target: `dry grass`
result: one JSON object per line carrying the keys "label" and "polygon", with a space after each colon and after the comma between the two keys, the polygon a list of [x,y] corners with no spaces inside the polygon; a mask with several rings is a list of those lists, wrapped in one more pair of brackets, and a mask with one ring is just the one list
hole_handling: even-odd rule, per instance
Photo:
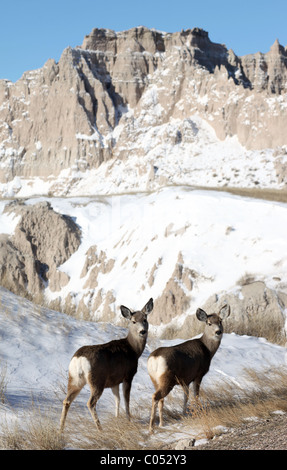
{"label": "dry grass", "polygon": [[6,399],[6,394],[8,382],[7,369],[7,365],[5,364],[4,366],[1,362],[0,364],[0,401],[3,405],[5,403]]}
{"label": "dry grass", "polygon": [[26,411],[23,416],[1,423],[0,440],[0,449],[15,450],[62,450],[65,446],[65,441],[59,430],[58,424],[55,420],[55,415],[53,411],[48,411],[43,414],[40,410],[35,408],[31,410]]}
{"label": "dry grass", "polygon": [[191,405],[191,410],[186,420],[190,420],[190,424],[196,425],[200,427],[204,436],[208,439],[221,432],[222,427],[227,428],[240,426],[245,420],[255,418],[265,418],[271,415],[275,411],[279,410],[287,412],[287,369],[270,369],[259,372],[252,369],[246,369],[245,372],[246,379],[252,383],[252,387],[245,389],[240,389],[235,385],[226,380],[216,385],[213,389],[202,391],[201,399],[199,404]]}
{"label": "dry grass", "polygon": [[265,189],[255,187],[251,188],[241,188],[226,186],[222,187],[208,187],[210,188],[203,187],[199,187],[199,189],[204,189],[213,190],[219,192],[225,192],[243,197],[247,197],[252,198],[264,200],[280,202],[287,202],[287,189],[273,189],[263,188]]}
{"label": "dry grass", "polygon": [[241,322],[234,322],[230,318],[224,327],[224,333],[235,333],[239,335],[244,335],[261,338],[265,338],[268,342],[282,346],[285,346],[286,342],[286,336],[284,326],[284,318],[274,318],[272,312],[264,315],[254,313],[253,315],[247,316],[246,314],[245,320]]}
{"label": "dry grass", "polygon": [[120,418],[114,418],[112,410],[101,419],[104,431],[98,431],[95,426],[87,409],[79,404],[73,403],[67,419],[65,430],[62,435],[59,430],[60,406],[55,410],[42,411],[37,407],[27,410],[24,415],[1,425],[0,438],[0,448],[4,449],[25,450],[31,449],[52,450],[69,448],[83,450],[101,449],[106,450],[139,450],[146,449],[153,450],[174,448],[180,438],[192,437],[209,439],[222,432],[227,428],[240,426],[246,419],[267,417],[277,410],[287,411],[287,369],[276,370],[270,369],[260,373],[250,369],[245,369],[246,378],[253,386],[245,390],[226,380],[214,385],[212,389],[203,389],[199,402],[191,402],[187,415],[183,417],[181,413],[182,396],[179,404],[178,393],[172,392],[165,401],[164,416],[164,428],[155,428],[154,434],[150,435],[148,430],[151,405],[151,401],[143,402],[132,411],[132,421],[127,421],[123,409]]}
{"label": "dry grass", "polygon": [[[73,417],[71,421],[65,430],[66,439],[69,439],[69,445],[73,448],[88,450],[98,449],[119,450],[140,450],[148,448],[153,448],[149,442],[148,426],[140,418],[135,416],[129,421],[123,415],[117,418],[111,416],[102,421],[103,430],[98,432],[90,416],[81,419]],[[74,432],[77,428],[77,433]]]}

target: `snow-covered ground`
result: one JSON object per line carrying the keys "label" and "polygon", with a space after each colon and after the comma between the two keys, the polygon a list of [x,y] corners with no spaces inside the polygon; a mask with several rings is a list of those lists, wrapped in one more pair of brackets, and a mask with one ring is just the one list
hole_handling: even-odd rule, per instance
{"label": "snow-covered ground", "polygon": [[[57,312],[41,308],[0,288],[0,300],[1,304],[0,315],[0,366],[7,368],[6,375],[7,379],[6,404],[0,405],[0,425],[10,419],[14,420],[21,417],[21,411],[28,410],[32,402],[42,409],[53,408],[56,420],[60,419],[61,407],[60,384],[65,385],[69,361],[78,347],[87,344],[94,344],[125,336],[126,329],[107,324],[80,321]],[[278,368],[286,365],[286,349],[268,342],[263,339],[232,334],[225,334],[220,347],[212,362],[210,370],[203,380],[202,386],[207,388],[224,379],[231,383],[240,390],[247,385],[252,385],[245,375],[245,367],[260,370],[270,367]],[[156,347],[163,344],[174,344],[177,340],[169,341],[158,340],[154,337],[149,339],[145,350],[139,361],[138,371],[133,382],[131,396],[131,411],[137,407],[137,396],[146,403],[151,403],[153,387],[147,372],[146,364],[149,353]],[[106,389],[99,401],[97,408],[100,419],[104,422],[105,418],[113,413],[113,397],[111,391]],[[83,419],[92,419],[86,409],[86,404],[89,394],[88,388],[84,388],[77,400],[83,408]],[[186,438],[187,431],[182,425],[173,429],[179,439]],[[182,391],[177,387],[171,394],[179,397],[179,410],[182,403]],[[197,430],[188,429],[189,437],[197,436]],[[145,418],[149,418],[150,408],[147,408]],[[125,413],[122,400],[121,413]],[[73,405],[69,413],[73,413]]]}
{"label": "snow-covered ground", "polygon": [[[261,280],[265,281],[270,288],[287,283],[287,204],[235,196],[223,192],[195,190],[189,187],[169,187],[150,193],[96,197],[70,198],[51,198],[50,202],[55,210],[73,217],[82,230],[82,239],[80,247],[60,269],[70,276],[70,282],[59,292],[51,292],[48,286],[45,293],[49,301],[59,296],[64,298],[72,293],[76,305],[83,298],[87,307],[92,304],[97,292],[101,292],[102,304],[94,315],[95,320],[100,318],[107,293],[111,291],[115,300],[109,307],[116,313],[120,304],[128,305],[134,309],[144,305],[150,297],[156,298],[160,297],[168,281],[172,276],[180,253],[183,265],[197,273],[193,280],[193,289],[189,292],[182,283],[182,288],[191,299],[191,310],[186,313],[194,313],[197,307],[203,305],[211,295],[236,288],[240,279],[248,273]],[[86,275],[81,277],[86,258],[86,252],[92,245],[99,256],[100,251],[106,254],[107,260],[113,260],[113,268],[108,272],[99,272],[97,279],[97,285],[84,287],[94,266],[93,264]],[[0,214],[1,232],[12,233],[17,221],[13,215]],[[45,198],[30,198],[25,203],[32,204]],[[0,208],[1,212],[8,201],[1,201]],[[175,321],[183,321],[185,314]],[[152,272],[153,282],[149,281]]]}

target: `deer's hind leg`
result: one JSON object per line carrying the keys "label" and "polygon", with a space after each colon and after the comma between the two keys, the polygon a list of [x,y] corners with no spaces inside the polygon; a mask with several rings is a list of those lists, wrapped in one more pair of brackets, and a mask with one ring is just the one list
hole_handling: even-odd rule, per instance
{"label": "deer's hind leg", "polygon": [[71,404],[78,395],[82,389],[84,385],[74,385],[71,383],[72,381],[70,377],[69,378],[67,394],[63,402],[63,406],[61,415],[60,424],[60,430],[63,431],[65,424],[66,418]]}
{"label": "deer's hind leg", "polygon": [[155,425],[156,411],[158,407],[159,415],[159,427],[163,427],[163,414],[164,398],[170,393],[173,388],[173,385],[169,385],[168,382],[163,381],[159,386],[155,392],[152,397],[152,407],[149,427],[149,431],[153,433],[154,423]]}
{"label": "deer's hind leg", "polygon": [[149,432],[153,432],[154,425],[155,423],[156,413],[157,407],[159,410],[159,426],[162,427],[163,425],[163,411],[164,397],[167,395],[162,394],[162,390],[158,390],[153,394],[152,399],[152,407],[149,426]]}
{"label": "deer's hind leg", "polygon": [[93,419],[98,429],[98,430],[102,430],[102,429],[96,410],[96,406],[97,402],[100,397],[101,394],[94,394],[96,393],[92,394],[91,395],[88,401],[87,405]]}
{"label": "deer's hind leg", "polygon": [[102,430],[101,424],[97,414],[96,407],[97,403],[103,392],[105,387],[104,388],[104,383],[102,383],[92,384],[89,379],[88,382],[90,387],[90,391],[91,391],[89,399],[87,403],[87,406],[96,425],[98,429],[98,430]]}

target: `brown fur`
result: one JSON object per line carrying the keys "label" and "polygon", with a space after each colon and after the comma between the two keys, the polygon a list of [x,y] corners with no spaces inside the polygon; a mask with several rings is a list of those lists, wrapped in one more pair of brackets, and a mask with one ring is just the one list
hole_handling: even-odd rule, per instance
{"label": "brown fur", "polygon": [[86,383],[90,386],[91,393],[87,405],[98,429],[102,429],[96,411],[96,405],[105,388],[111,388],[116,398],[117,412],[118,414],[119,398],[119,384],[123,382],[123,392],[125,401],[127,418],[130,418],[129,408],[130,392],[133,378],[137,370],[138,360],[142,353],[146,343],[148,331],[148,326],[147,315],[153,310],[153,299],[150,299],[141,311],[132,313],[127,307],[121,306],[121,312],[123,316],[130,320],[129,331],[127,337],[117,340],[113,340],[104,344],[88,346],[84,346],[77,350],[71,361],[70,366],[76,362],[79,367],[77,370],[74,366],[70,367],[69,374],[67,394],[63,403],[63,407],[60,426],[63,431],[68,410],[71,404]]}
{"label": "brown fur", "polygon": [[[204,333],[201,338],[196,338],[174,346],[157,348],[149,357],[148,365],[150,376],[155,388],[155,392],[152,399],[152,409],[150,421],[150,431],[153,430],[155,419],[156,408],[159,407],[160,427],[163,423],[163,419],[162,414],[164,398],[168,395],[175,385],[181,385],[184,392],[184,405],[183,410],[185,413],[189,394],[189,384],[193,381],[194,393],[196,399],[199,394],[200,386],[203,376],[208,372],[212,358],[216,352],[220,344],[223,332],[222,321],[222,316],[227,317],[230,312],[228,306],[224,306],[219,315],[213,314],[208,316],[203,310],[198,309],[196,313],[198,319],[206,323]],[[160,357],[162,361],[162,374],[152,371],[152,360]]]}

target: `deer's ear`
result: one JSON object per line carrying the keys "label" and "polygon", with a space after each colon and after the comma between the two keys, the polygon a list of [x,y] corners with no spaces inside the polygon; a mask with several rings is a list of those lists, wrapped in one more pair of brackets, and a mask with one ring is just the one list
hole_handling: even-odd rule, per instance
{"label": "deer's ear", "polygon": [[124,317],[128,319],[131,319],[132,315],[132,312],[126,307],[122,305],[121,307],[120,305],[121,312]]}
{"label": "deer's ear", "polygon": [[150,299],[147,303],[142,310],[143,313],[148,314],[153,310],[153,298],[150,298]]}
{"label": "deer's ear", "polygon": [[206,321],[207,319],[207,313],[203,310],[200,308],[198,308],[196,312],[196,315],[199,321]]}

